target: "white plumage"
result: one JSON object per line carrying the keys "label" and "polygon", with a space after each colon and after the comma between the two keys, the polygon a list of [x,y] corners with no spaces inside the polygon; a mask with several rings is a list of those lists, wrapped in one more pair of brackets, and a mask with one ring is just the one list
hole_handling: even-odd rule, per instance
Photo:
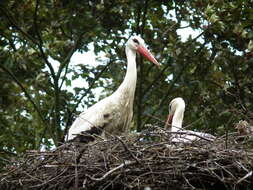
{"label": "white plumage", "polygon": [[197,132],[189,130],[186,130],[182,129],[182,124],[184,116],[185,107],[185,103],[183,99],[179,97],[174,99],[170,102],[169,109],[169,113],[168,118],[165,126],[167,130],[168,128],[171,132],[175,132],[175,134],[172,134],[172,142],[185,142],[189,143],[195,141],[203,139],[209,140],[211,141],[215,139],[216,138],[212,135],[207,133]]}
{"label": "white plumage", "polygon": [[133,103],[136,85],[137,78],[136,61],[136,52],[138,52],[155,64],[160,65],[153,56],[147,49],[145,45],[144,40],[138,36],[133,36],[127,41],[125,50],[127,59],[127,71],[124,80],[117,90],[110,96],[103,99],[89,108],[84,112],[79,115],[70,128],[67,135],[66,140],[73,140],[77,137],[79,141],[88,141],[89,137],[87,134],[95,134],[99,135],[108,134],[119,135],[123,133],[128,132],[130,127],[130,123],[132,119],[133,111]]}

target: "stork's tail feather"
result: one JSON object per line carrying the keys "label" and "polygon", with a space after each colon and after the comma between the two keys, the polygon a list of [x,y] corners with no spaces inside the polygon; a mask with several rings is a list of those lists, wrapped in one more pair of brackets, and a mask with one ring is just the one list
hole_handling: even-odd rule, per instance
{"label": "stork's tail feather", "polygon": [[77,142],[88,143],[94,141],[96,137],[101,135],[103,132],[103,128],[99,127],[93,127],[89,130],[81,132],[81,134],[77,134],[76,137],[69,141],[70,142]]}

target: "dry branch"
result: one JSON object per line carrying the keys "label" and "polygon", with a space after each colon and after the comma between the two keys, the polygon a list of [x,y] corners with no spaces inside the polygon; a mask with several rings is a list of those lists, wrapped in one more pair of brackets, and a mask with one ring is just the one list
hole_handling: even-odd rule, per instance
{"label": "dry branch", "polygon": [[[129,136],[117,137],[113,137],[107,140],[99,139],[90,144],[74,143],[66,144],[51,152],[29,151],[20,158],[11,164],[6,166],[0,176],[0,189],[71,189],[143,189],[148,186],[151,190],[162,189],[182,189],[186,190],[195,189],[201,189],[205,190],[214,189],[250,189],[253,185],[253,176],[252,174],[253,162],[252,138],[248,137],[242,137],[234,133],[224,137],[217,138],[213,143],[202,139],[191,144],[177,143],[170,142],[170,133],[152,130],[137,134],[130,134]],[[78,155],[81,155],[79,161],[76,160]]]}

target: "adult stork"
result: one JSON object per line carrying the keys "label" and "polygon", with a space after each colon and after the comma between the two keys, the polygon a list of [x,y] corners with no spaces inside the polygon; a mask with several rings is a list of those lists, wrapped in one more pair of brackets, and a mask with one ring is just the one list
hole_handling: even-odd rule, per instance
{"label": "adult stork", "polygon": [[184,100],[180,97],[177,97],[172,100],[169,105],[169,113],[165,126],[165,128],[173,132],[172,137],[172,142],[185,142],[189,143],[202,139],[212,141],[216,138],[212,135],[207,133],[197,132],[189,130],[186,130],[182,129],[183,117],[184,119],[185,104]]}
{"label": "adult stork", "polygon": [[104,135],[111,134],[115,135],[119,135],[129,131],[133,113],[133,104],[136,85],[137,78],[136,59],[136,53],[138,52],[145,57],[150,61],[159,66],[159,64],[152,54],[148,50],[145,45],[144,41],[141,37],[137,36],[133,36],[129,38],[126,44],[125,51],[127,59],[127,69],[125,77],[122,83],[115,92],[111,95],[103,99],[92,106],[78,116],[70,128],[67,135],[67,141],[74,140],[85,142],[88,142],[94,138],[89,134]]}

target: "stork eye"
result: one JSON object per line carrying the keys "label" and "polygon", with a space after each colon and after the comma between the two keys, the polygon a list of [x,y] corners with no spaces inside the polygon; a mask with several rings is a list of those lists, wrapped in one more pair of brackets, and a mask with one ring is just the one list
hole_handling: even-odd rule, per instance
{"label": "stork eye", "polygon": [[134,42],[138,44],[139,44],[139,41],[137,39],[133,39]]}

